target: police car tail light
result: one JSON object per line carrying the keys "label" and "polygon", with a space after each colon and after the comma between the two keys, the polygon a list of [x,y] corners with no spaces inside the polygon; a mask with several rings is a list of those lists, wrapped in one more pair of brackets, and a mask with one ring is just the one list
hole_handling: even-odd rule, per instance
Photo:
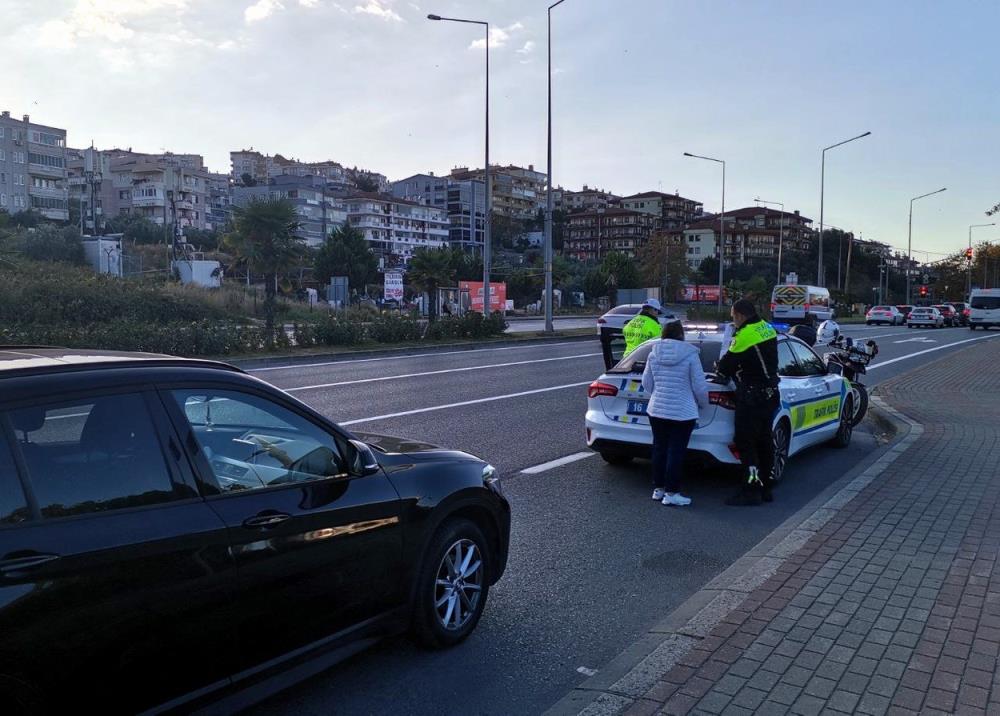
{"label": "police car tail light", "polygon": [[710,404],[719,406],[726,409],[735,410],[735,401],[731,392],[713,392],[709,392],[709,400]]}
{"label": "police car tail light", "polygon": [[602,318],[598,318],[597,321],[598,324],[605,324],[607,323],[606,319]]}
{"label": "police car tail light", "polygon": [[772,302],[770,305],[770,311],[773,313],[775,311],[776,307],[777,304]]}
{"label": "police car tail light", "polygon": [[594,381],[588,388],[588,398],[594,398],[602,396],[615,397],[618,393],[618,388],[612,385],[598,381]]}

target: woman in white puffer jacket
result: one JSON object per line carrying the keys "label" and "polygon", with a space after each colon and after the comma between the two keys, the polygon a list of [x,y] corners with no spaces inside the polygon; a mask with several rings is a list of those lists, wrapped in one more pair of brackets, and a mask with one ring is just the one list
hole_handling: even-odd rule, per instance
{"label": "woman in white puffer jacket", "polygon": [[695,346],[685,342],[683,328],[678,320],[665,325],[661,339],[655,343],[648,357],[642,379],[643,388],[650,397],[647,410],[653,434],[652,464],[654,489],[652,497],[669,506],[688,506],[692,501],[680,493],[684,459],[690,437],[695,427],[700,407],[709,407],[708,386],[700,359],[700,350]]}

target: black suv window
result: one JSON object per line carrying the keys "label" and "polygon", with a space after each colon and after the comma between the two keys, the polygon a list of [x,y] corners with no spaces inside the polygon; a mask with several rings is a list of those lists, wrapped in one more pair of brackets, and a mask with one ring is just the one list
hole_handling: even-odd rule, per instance
{"label": "black suv window", "polygon": [[5,440],[0,435],[0,525],[16,523],[26,521],[30,515],[10,449]]}
{"label": "black suv window", "polygon": [[177,498],[166,461],[144,397],[139,393],[100,396],[84,402],[68,402],[24,408],[10,412],[10,418],[42,516],[52,518],[160,503]]}
{"label": "black suv window", "polygon": [[348,471],[343,457],[344,447],[338,445],[334,436],[283,406],[255,395],[232,390],[172,390],[172,395],[186,416],[219,485],[225,493],[329,478],[346,476]]}

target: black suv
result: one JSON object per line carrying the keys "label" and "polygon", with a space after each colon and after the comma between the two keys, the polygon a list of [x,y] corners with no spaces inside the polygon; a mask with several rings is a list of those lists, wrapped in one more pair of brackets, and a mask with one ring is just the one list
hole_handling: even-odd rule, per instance
{"label": "black suv", "polygon": [[353,435],[281,391],[226,364],[154,355],[0,346],[0,700],[4,713],[101,712],[234,710],[331,665],[379,637],[410,628],[419,641],[435,648],[459,643],[477,626],[491,585],[503,574],[507,559],[511,512],[492,467],[470,455],[394,438]]}

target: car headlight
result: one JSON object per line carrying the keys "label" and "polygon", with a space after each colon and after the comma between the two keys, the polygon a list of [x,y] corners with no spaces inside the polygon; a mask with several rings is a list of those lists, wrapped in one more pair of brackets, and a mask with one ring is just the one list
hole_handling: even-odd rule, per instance
{"label": "car headlight", "polygon": [[494,466],[488,464],[483,467],[482,474],[483,483],[488,487],[500,493],[501,491],[500,479]]}

